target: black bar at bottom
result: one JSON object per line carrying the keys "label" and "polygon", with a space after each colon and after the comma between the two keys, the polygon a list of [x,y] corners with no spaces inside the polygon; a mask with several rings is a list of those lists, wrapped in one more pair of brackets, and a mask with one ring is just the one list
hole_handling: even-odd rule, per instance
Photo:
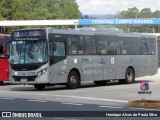
{"label": "black bar at bottom", "polygon": [[160,117],[160,111],[0,111],[0,117]]}

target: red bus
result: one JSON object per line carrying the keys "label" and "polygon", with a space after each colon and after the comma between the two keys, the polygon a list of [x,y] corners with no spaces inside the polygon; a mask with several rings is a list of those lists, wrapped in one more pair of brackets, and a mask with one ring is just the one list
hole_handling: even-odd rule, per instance
{"label": "red bus", "polygon": [[10,46],[9,48],[9,43],[11,39],[10,35],[8,35],[0,34],[0,83],[3,83],[5,81],[9,81],[9,62],[8,57],[9,59],[9,53],[8,55],[9,51]]}

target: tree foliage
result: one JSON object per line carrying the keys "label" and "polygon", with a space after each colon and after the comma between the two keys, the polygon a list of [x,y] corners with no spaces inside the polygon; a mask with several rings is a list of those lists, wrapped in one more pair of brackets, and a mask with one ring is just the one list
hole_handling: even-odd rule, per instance
{"label": "tree foliage", "polygon": [[[117,18],[121,19],[138,18],[160,18],[160,12],[159,10],[153,11],[149,8],[144,8],[140,10],[135,7],[131,8],[129,8],[126,10],[120,11],[122,12],[117,12],[116,17]],[[119,27],[122,29],[126,31],[141,32],[160,32],[160,25],[145,25],[141,26],[143,25],[134,26],[120,25]]]}
{"label": "tree foliage", "polygon": [[127,18],[125,19],[130,18],[160,18],[160,11],[158,10],[153,12],[150,8],[144,8],[140,10],[135,7],[131,8],[129,8],[126,10],[120,11],[122,12],[117,12],[117,13],[116,17],[119,18]]}
{"label": "tree foliage", "polygon": [[81,14],[78,8],[79,8],[75,0],[0,0],[0,20],[45,20],[64,19],[79,19],[81,16]]}

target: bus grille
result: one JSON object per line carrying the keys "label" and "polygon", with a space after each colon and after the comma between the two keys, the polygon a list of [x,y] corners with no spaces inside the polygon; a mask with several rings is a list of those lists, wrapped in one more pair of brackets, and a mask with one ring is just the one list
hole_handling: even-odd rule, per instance
{"label": "bus grille", "polygon": [[22,78],[23,79],[27,79],[27,82],[35,81],[35,78],[38,76],[24,76],[26,77],[22,76],[13,76],[14,81],[16,81],[20,82]]}
{"label": "bus grille", "polygon": [[23,65],[25,66],[21,65],[11,65],[11,69],[19,71],[19,70],[23,70],[24,69],[29,71],[30,70],[36,70],[41,66],[35,65]]}

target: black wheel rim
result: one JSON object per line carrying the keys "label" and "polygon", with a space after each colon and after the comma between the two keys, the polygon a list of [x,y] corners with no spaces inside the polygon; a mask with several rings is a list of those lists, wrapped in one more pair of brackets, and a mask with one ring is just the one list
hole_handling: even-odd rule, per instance
{"label": "black wheel rim", "polygon": [[77,83],[77,79],[76,76],[72,75],[70,78],[70,84],[75,85]]}
{"label": "black wheel rim", "polygon": [[126,76],[129,81],[132,81],[133,79],[133,75],[131,71],[128,71],[127,74],[127,76]]}

